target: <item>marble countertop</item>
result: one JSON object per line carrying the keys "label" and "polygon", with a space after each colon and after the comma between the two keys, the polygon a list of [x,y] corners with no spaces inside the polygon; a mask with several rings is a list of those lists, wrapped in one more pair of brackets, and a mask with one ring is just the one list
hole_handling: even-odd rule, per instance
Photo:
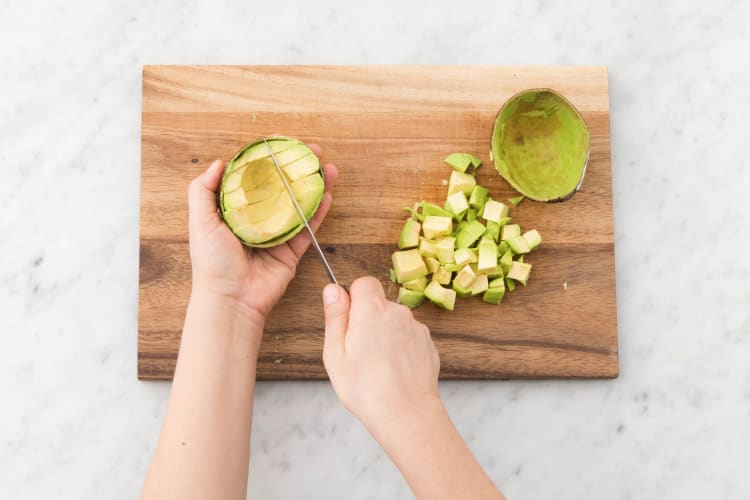
{"label": "marble countertop", "polygon": [[[202,2],[51,2],[0,1],[0,332],[0,498],[135,498],[140,490],[161,423],[170,384],[137,382],[135,373],[138,260],[141,68],[143,64],[330,63],[553,64],[600,64],[609,66],[621,376],[611,381],[442,382],[441,393],[462,434],[489,473],[511,499],[750,498],[750,260],[745,255],[750,238],[748,144],[750,6],[745,2],[597,2],[456,2],[446,8],[408,0],[376,2],[342,11],[333,0],[303,3]],[[386,456],[353,418],[339,405],[328,383],[259,383],[257,393],[249,496],[254,498],[369,499],[411,498],[408,488]]]}

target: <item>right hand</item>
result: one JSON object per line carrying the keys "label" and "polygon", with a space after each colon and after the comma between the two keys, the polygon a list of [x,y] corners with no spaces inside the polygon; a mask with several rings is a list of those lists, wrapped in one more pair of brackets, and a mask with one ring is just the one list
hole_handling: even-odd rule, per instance
{"label": "right hand", "polygon": [[372,432],[380,425],[441,406],[438,389],[439,357],[427,327],[416,320],[408,307],[386,300],[381,283],[372,277],[359,278],[351,284],[350,296],[340,287],[330,284],[324,290],[324,301],[326,326],[323,360],[333,386],[342,404]]}

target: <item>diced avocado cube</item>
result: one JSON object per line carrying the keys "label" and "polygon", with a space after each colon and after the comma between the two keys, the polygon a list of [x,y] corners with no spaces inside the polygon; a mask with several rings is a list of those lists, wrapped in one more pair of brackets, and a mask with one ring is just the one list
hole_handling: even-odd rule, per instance
{"label": "diced avocado cube", "polygon": [[475,278],[475,280],[471,283],[470,288],[472,296],[477,295],[484,292],[488,289],[488,277],[485,275],[480,275]]}
{"label": "diced avocado cube", "polygon": [[396,274],[393,268],[390,268],[389,271],[390,280],[394,283],[398,283],[398,281],[396,275]]}
{"label": "diced avocado cube", "polygon": [[418,210],[419,204],[415,204],[415,207],[403,207],[402,210],[409,212],[413,218],[414,218],[421,223],[424,219],[424,215],[420,214]]}
{"label": "diced avocado cube", "polygon": [[465,172],[472,164],[472,156],[468,154],[464,153],[453,153],[442,160],[447,164],[455,170],[459,172]]}
{"label": "diced avocado cube", "polygon": [[450,263],[442,266],[443,267],[449,272],[453,273],[458,271],[463,267],[455,263]]}
{"label": "diced avocado cube", "polygon": [[508,292],[513,292],[515,289],[515,283],[513,280],[506,277],[504,280],[505,280],[506,288]]}
{"label": "diced avocado cube", "polygon": [[421,229],[421,224],[416,220],[410,217],[403,226],[398,243],[399,249],[405,249],[416,248],[419,243],[419,237]]}
{"label": "diced avocado cube", "polygon": [[510,224],[502,227],[501,232],[501,240],[506,241],[510,239],[521,235],[521,230],[519,224]]}
{"label": "diced avocado cube", "polygon": [[482,165],[482,160],[473,155],[469,155],[471,159],[471,163],[473,167],[478,168]]}
{"label": "diced avocado cube", "polygon": [[427,286],[424,293],[425,295],[430,301],[439,306],[450,311],[454,309],[456,294],[454,290],[442,287],[439,283],[433,280]]}
{"label": "diced avocado cube", "polygon": [[451,195],[457,192],[463,192],[466,196],[470,195],[473,188],[476,184],[476,178],[472,175],[453,170],[451,173],[448,186],[448,195]]}
{"label": "diced avocado cube", "polygon": [[439,269],[440,265],[439,261],[436,258],[432,257],[424,257],[424,260],[429,273],[434,273]]}
{"label": "diced avocado cube", "polygon": [[510,224],[511,220],[512,220],[511,217],[502,217],[499,222],[498,220],[498,225],[501,227],[506,226],[504,225]]}
{"label": "diced avocado cube", "polygon": [[442,236],[446,236],[450,235],[453,229],[452,221],[452,217],[432,216],[426,216],[422,228],[425,238],[432,240]]}
{"label": "diced avocado cube", "polygon": [[452,273],[447,270],[445,266],[441,266],[436,273],[432,276],[433,281],[436,281],[442,285],[448,285],[450,282],[452,277]]}
{"label": "diced avocado cube", "polygon": [[495,244],[495,243],[491,235],[490,236],[486,230],[485,231],[485,232],[480,239],[479,242],[478,247],[483,242],[491,243]]}
{"label": "diced avocado cube", "polygon": [[454,254],[455,238],[451,237],[444,237],[437,242],[436,246],[437,256],[441,264],[448,264],[454,262]]}
{"label": "diced avocado cube", "polygon": [[472,190],[468,201],[469,205],[480,212],[482,211],[488,199],[488,189],[480,185],[476,185]]}
{"label": "diced avocado cube", "polygon": [[402,283],[420,278],[428,274],[427,269],[422,257],[415,248],[410,250],[398,251],[392,255],[393,268],[398,282]]}
{"label": "diced avocado cube", "polygon": [[458,192],[449,196],[446,200],[446,210],[452,213],[454,217],[458,219],[462,218],[464,214],[468,211],[469,207],[467,199],[463,192]]}
{"label": "diced avocado cube", "polygon": [[477,216],[477,210],[472,208],[468,209],[466,215],[466,220],[468,221],[472,221],[476,220]]}
{"label": "diced avocado cube", "polygon": [[437,252],[436,243],[425,238],[421,238],[419,244],[418,251],[422,256],[426,258],[428,257],[437,258]]}
{"label": "diced avocado cube", "polygon": [[502,218],[507,216],[509,212],[509,207],[503,203],[489,199],[485,205],[482,215],[484,219],[498,223]]}
{"label": "diced avocado cube", "polygon": [[511,267],[513,261],[512,258],[512,252],[508,248],[503,254],[499,261],[499,264],[504,274],[508,273]]}
{"label": "diced avocado cube", "polygon": [[435,204],[424,201],[423,200],[420,204],[422,210],[422,214],[425,218],[428,216],[436,216],[452,218],[453,215],[451,213]]}
{"label": "diced avocado cube", "polygon": [[415,308],[419,306],[424,302],[425,296],[423,292],[400,287],[397,302],[410,308],[411,309]]}
{"label": "diced avocado cube", "polygon": [[505,293],[505,286],[501,287],[489,287],[487,291],[483,295],[482,300],[487,303],[494,304],[496,305],[501,303]]}
{"label": "diced avocado cube", "polygon": [[503,277],[498,277],[500,278],[490,279],[489,284],[488,283],[489,288],[495,288],[499,287],[501,288],[505,288],[505,283]]}
{"label": "diced avocado cube", "polygon": [[462,298],[466,298],[471,296],[471,289],[462,287],[454,280],[452,284],[452,288],[456,293],[458,297]]}
{"label": "diced avocado cube", "polygon": [[472,221],[466,222],[459,231],[456,236],[456,249],[467,248],[473,245],[484,233],[486,229],[482,223],[476,220]]}
{"label": "diced avocado cube", "polygon": [[491,280],[493,279],[502,278],[504,275],[504,273],[501,266],[498,264],[493,272],[490,272],[486,273],[487,277]]}
{"label": "diced avocado cube", "polygon": [[478,260],[478,256],[473,250],[466,248],[455,250],[454,255],[455,264],[464,265],[471,263],[476,263]]}
{"label": "diced avocado cube", "polygon": [[523,201],[525,197],[522,194],[521,196],[510,198],[508,200],[513,206],[517,206]]}
{"label": "diced avocado cube", "polygon": [[531,271],[532,265],[527,263],[524,263],[513,261],[510,269],[507,275],[507,277],[520,282],[525,285],[528,280]]}
{"label": "diced avocado cube", "polygon": [[403,283],[403,287],[409,290],[412,290],[422,292],[425,288],[427,284],[427,280],[426,276],[413,280]]}
{"label": "diced avocado cube", "polygon": [[489,240],[483,240],[479,246],[477,268],[480,274],[496,273],[496,268],[498,263],[497,248],[493,242]]}
{"label": "diced avocado cube", "polygon": [[488,221],[486,227],[486,234],[490,236],[494,242],[498,242],[500,232],[500,228],[499,224],[493,221]]}
{"label": "diced avocado cube", "polygon": [[510,247],[508,245],[506,241],[501,241],[498,245],[498,255],[502,256],[503,255],[508,251]]}
{"label": "diced avocado cube", "polygon": [[530,250],[529,246],[525,239],[521,236],[515,236],[517,237],[510,238],[507,242],[511,250],[516,254],[524,254],[529,252]]}
{"label": "diced avocado cube", "polygon": [[463,289],[468,289],[476,277],[477,276],[470,266],[466,265],[459,271],[454,279],[454,283],[456,283]]}
{"label": "diced avocado cube", "polygon": [[534,250],[541,244],[542,240],[541,236],[537,230],[530,230],[523,234],[523,237],[526,241],[530,250]]}

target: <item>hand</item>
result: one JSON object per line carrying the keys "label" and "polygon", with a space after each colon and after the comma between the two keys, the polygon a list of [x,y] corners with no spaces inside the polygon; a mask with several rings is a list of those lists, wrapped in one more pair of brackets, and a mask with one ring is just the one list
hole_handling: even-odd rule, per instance
{"label": "hand", "polygon": [[367,277],[356,280],[351,286],[351,298],[337,285],[327,285],[323,292],[326,324],[323,359],[334,389],[345,407],[365,424],[374,434],[377,427],[416,413],[442,406],[438,391],[439,357],[426,326],[416,320],[408,308],[386,300],[381,284],[375,278]]}
{"label": "hand", "polygon": [[[189,190],[189,218],[190,248],[194,292],[215,294],[232,301],[262,324],[282,295],[295,274],[297,264],[311,242],[309,236],[304,230],[286,243],[267,249],[245,247],[220,218],[217,210],[216,195],[224,169],[224,162],[216,159],[206,171],[191,182]],[[315,215],[309,222],[313,230],[317,229],[329,210],[332,200],[330,191],[336,181],[337,169],[333,164],[327,164],[323,166],[325,172],[326,191]],[[309,148],[319,157],[323,154],[321,147],[310,143]]]}

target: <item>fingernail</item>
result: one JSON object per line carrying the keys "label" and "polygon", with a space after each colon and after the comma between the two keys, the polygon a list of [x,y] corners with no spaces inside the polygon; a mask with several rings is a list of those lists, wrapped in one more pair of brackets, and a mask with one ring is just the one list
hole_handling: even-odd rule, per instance
{"label": "fingernail", "polygon": [[324,288],[323,295],[323,300],[325,306],[331,305],[337,302],[340,297],[340,293],[338,289],[335,285],[328,285]]}
{"label": "fingernail", "polygon": [[216,168],[217,168],[221,161],[222,160],[216,159],[218,160],[214,160],[214,162],[209,166],[208,170],[212,170]]}

